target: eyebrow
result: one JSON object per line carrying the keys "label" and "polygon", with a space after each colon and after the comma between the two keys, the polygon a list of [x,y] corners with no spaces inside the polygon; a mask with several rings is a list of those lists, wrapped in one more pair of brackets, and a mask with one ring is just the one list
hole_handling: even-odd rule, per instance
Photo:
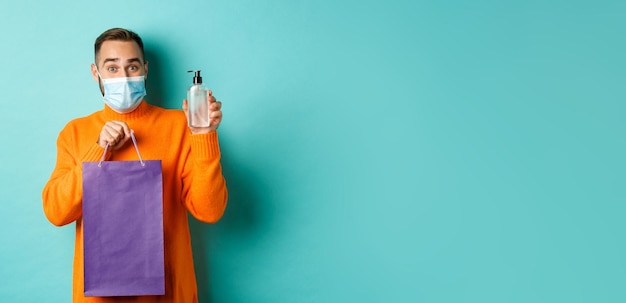
{"label": "eyebrow", "polygon": [[[103,65],[107,63],[108,62],[118,62],[121,60],[118,58],[107,58],[103,61]],[[129,63],[137,62],[141,64],[142,63],[140,59],[138,58],[132,58],[127,60],[128,64]]]}

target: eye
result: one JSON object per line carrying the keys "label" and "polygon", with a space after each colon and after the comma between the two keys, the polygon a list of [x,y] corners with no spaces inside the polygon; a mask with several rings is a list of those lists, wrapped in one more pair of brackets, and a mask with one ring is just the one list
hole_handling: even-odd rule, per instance
{"label": "eye", "polygon": [[132,71],[137,71],[138,69],[138,67],[134,65],[133,65],[129,67],[129,70]]}
{"label": "eye", "polygon": [[107,67],[108,72],[111,72],[112,73],[116,71],[117,70],[116,67],[109,66],[111,67]]}

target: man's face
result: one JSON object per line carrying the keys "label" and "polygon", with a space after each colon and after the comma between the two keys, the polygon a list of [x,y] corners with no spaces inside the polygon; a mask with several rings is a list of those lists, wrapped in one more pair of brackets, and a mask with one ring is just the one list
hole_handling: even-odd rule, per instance
{"label": "man's face", "polygon": [[95,81],[99,83],[101,91],[104,93],[103,87],[98,75],[98,70],[102,79],[125,77],[130,77],[147,75],[148,71],[148,64],[141,55],[141,50],[135,41],[125,41],[109,40],[102,43],[100,51],[97,58],[97,69],[93,63],[91,69],[92,75]]}

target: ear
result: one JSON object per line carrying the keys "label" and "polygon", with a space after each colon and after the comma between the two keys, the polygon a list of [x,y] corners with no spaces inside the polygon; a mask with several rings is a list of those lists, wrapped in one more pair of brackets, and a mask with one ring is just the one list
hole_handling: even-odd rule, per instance
{"label": "ear", "polygon": [[145,79],[147,79],[148,73],[148,61],[145,61],[144,63],[145,75]]}
{"label": "ear", "polygon": [[99,76],[97,72],[97,68],[95,64],[91,64],[91,73],[93,78],[95,82],[99,83]]}

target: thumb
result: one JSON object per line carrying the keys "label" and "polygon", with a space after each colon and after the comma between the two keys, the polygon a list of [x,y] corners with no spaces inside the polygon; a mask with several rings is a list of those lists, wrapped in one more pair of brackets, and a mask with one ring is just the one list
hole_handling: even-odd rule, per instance
{"label": "thumb", "polygon": [[185,98],[183,101],[182,108],[185,113],[188,111],[188,102]]}

